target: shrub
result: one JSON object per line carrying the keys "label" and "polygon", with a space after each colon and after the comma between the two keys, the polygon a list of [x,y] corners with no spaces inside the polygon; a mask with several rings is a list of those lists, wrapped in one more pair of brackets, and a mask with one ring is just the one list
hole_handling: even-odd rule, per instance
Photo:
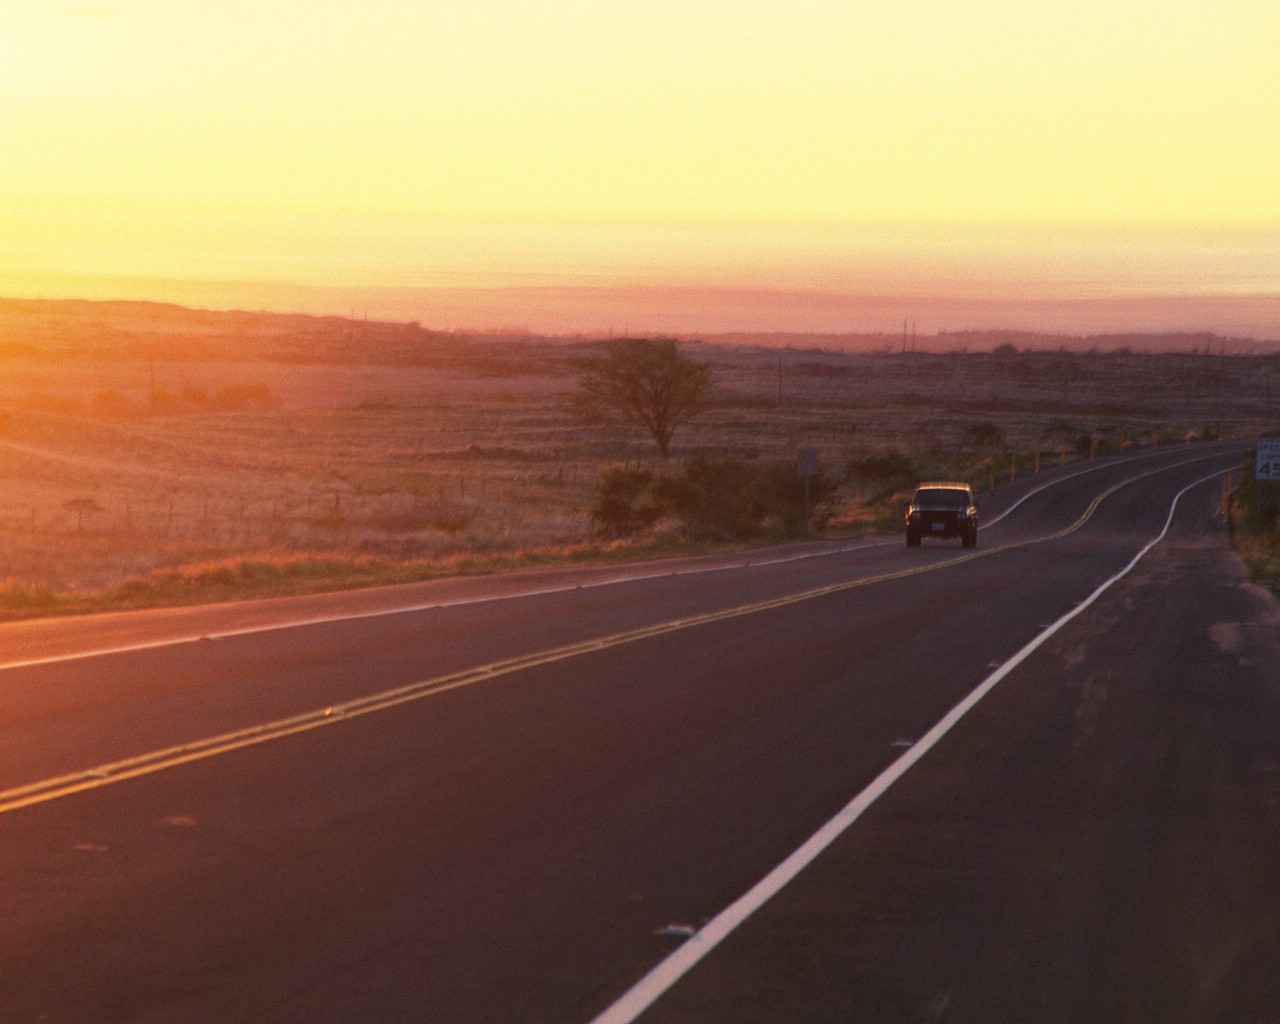
{"label": "shrub", "polygon": [[0,582],[0,609],[7,613],[19,613],[44,612],[56,608],[57,598],[50,588],[33,584],[20,579],[8,578]]}
{"label": "shrub", "polygon": [[[758,469],[732,457],[712,461],[700,456],[685,464],[679,476],[655,476],[648,471],[614,468],[607,472],[597,488],[597,503],[591,514],[592,522],[603,537],[619,539],[633,537],[665,516],[678,520],[693,538],[705,540],[743,540],[759,536],[770,522],[783,536],[805,535],[805,481],[794,464],[776,464]],[[822,529],[834,513],[839,480],[821,470],[809,479],[810,521]]]}
{"label": "shrub", "polygon": [[808,500],[809,524],[805,520],[806,502],[804,478],[793,463],[778,463],[766,468],[757,481],[756,489],[768,519],[775,523],[782,534],[788,537],[802,536],[807,533],[810,524],[820,530],[825,528],[834,514],[839,482],[820,468],[808,481]]}
{"label": "shrub", "polygon": [[632,537],[655,522],[661,514],[652,492],[655,477],[647,470],[613,467],[605,472],[596,489],[597,501],[591,513],[592,526],[605,538],[622,539]]}
{"label": "shrub", "polygon": [[732,456],[714,462],[701,456],[685,464],[682,475],[674,479],[663,477],[655,483],[655,493],[659,506],[677,516],[694,537],[702,539],[747,539],[759,534],[767,510],[759,497],[752,469]]}
{"label": "shrub", "polygon": [[1237,493],[1242,525],[1249,527],[1256,526],[1265,531],[1274,531],[1280,518],[1280,486],[1255,480],[1254,452],[1250,452],[1244,456]]}

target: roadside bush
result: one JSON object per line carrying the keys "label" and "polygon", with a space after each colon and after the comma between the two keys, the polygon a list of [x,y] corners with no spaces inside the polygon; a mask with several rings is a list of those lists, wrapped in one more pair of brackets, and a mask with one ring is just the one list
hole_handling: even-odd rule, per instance
{"label": "roadside bush", "polygon": [[1254,480],[1255,458],[1253,451],[1244,456],[1236,496],[1236,509],[1233,519],[1233,543],[1253,580],[1280,594],[1280,486]]}
{"label": "roadside bush", "polygon": [[623,539],[631,537],[652,525],[662,515],[653,495],[654,475],[647,470],[613,467],[605,472],[596,489],[597,501],[591,513],[591,523],[601,536],[611,539]]}
{"label": "roadside bush", "polygon": [[[781,463],[767,467],[757,481],[757,490],[768,521],[773,522],[783,535],[788,537],[803,536],[808,532],[805,521],[805,480],[795,465]],[[834,514],[840,481],[820,468],[818,472],[809,478],[808,490],[809,525],[820,530],[827,526]]]}
{"label": "roadside bush", "polygon": [[675,479],[663,477],[655,483],[655,494],[661,507],[676,516],[693,536],[700,539],[748,539],[759,534],[766,511],[757,494],[754,470],[732,456],[716,461],[699,457],[685,464],[682,475]]}
{"label": "roadside bush", "polygon": [[10,614],[17,614],[49,611],[57,607],[57,599],[52,590],[45,586],[36,585],[20,579],[9,578],[0,581],[0,611]]}
{"label": "roadside bush", "polygon": [[[678,476],[655,475],[647,471],[617,467],[606,472],[597,488],[597,501],[591,513],[592,524],[602,537],[620,539],[633,537],[665,517],[678,521],[692,538],[703,540],[742,540],[757,537],[769,528],[784,536],[805,535],[805,481],[793,464],[776,464],[759,469],[732,457],[716,460],[698,457],[685,464]],[[839,480],[820,469],[809,481],[810,523],[822,530],[834,516]]]}
{"label": "roadside bush", "polygon": [[1256,481],[1254,477],[1254,452],[1249,452],[1243,460],[1237,492],[1237,499],[1242,525],[1248,528],[1258,527],[1261,531],[1275,533],[1280,522],[1280,486]]}

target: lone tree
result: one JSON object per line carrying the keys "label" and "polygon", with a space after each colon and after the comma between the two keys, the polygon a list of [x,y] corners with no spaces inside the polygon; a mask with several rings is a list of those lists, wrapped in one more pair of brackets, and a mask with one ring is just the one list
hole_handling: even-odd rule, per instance
{"label": "lone tree", "polygon": [[575,409],[586,418],[596,420],[618,416],[647,430],[655,442],[664,461],[668,459],[673,435],[677,429],[703,411],[712,382],[709,365],[681,356],[675,339],[627,339],[610,342],[605,355],[575,360],[575,366],[580,373],[579,391],[574,400]]}

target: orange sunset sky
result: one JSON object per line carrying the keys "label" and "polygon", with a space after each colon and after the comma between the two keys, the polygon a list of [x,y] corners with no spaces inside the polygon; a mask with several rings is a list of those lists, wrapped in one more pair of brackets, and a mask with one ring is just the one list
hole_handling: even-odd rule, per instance
{"label": "orange sunset sky", "polygon": [[[1272,0],[733,0],[222,0],[212,3],[171,0],[0,1],[0,294],[19,297],[143,298],[198,305],[412,318],[438,328],[519,325],[536,330],[886,330],[918,316],[922,329],[1003,325],[1073,327],[1062,309],[1126,309],[1124,326],[1180,327],[1280,337],[1280,7]],[[1213,299],[1184,305],[1171,323],[1167,295]]]}

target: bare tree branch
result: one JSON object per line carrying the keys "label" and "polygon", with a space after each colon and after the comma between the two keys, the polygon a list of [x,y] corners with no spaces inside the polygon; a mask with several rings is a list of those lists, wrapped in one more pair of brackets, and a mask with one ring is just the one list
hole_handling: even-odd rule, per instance
{"label": "bare tree branch", "polygon": [[579,390],[573,405],[579,414],[590,420],[620,418],[643,427],[653,438],[663,459],[667,460],[675,431],[703,411],[712,383],[709,366],[682,356],[674,339],[627,339],[611,342],[604,356],[577,360],[575,364],[580,373]]}

